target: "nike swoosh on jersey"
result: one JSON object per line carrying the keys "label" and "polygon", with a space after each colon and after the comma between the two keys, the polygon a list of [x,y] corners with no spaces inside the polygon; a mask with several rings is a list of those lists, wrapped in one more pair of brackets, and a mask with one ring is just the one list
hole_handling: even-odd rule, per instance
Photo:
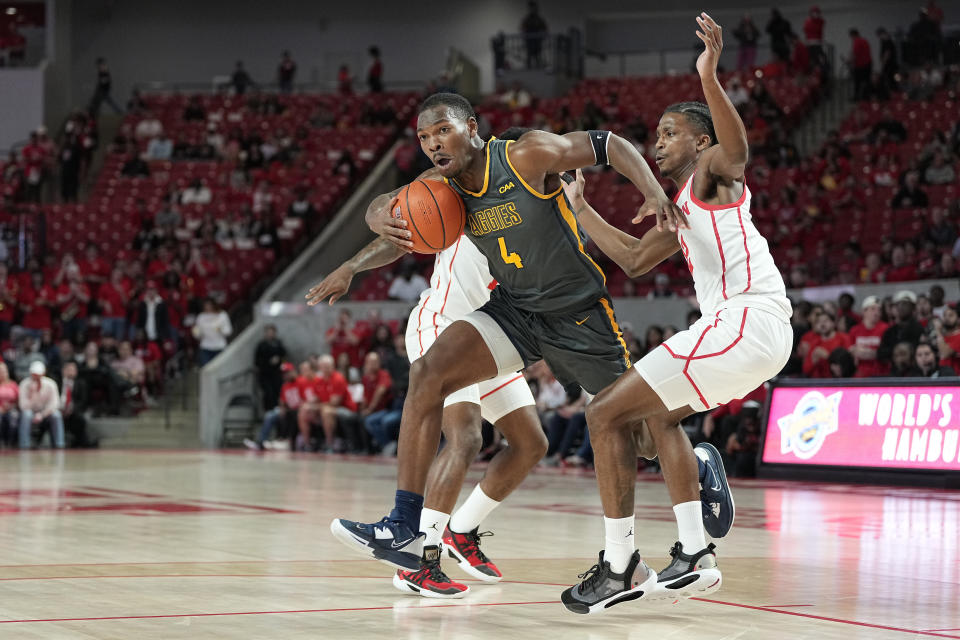
{"label": "nike swoosh on jersey", "polygon": [[590,317],[589,315],[580,321],[578,321],[575,323],[579,326],[584,324]]}

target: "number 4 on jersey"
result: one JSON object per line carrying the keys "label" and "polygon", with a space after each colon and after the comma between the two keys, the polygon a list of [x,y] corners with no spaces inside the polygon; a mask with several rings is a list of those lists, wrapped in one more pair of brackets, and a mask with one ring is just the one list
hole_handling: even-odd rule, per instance
{"label": "number 4 on jersey", "polygon": [[514,265],[518,269],[522,269],[523,265],[520,257],[517,253],[513,252],[508,253],[504,237],[500,236],[498,240],[501,256],[505,263]]}

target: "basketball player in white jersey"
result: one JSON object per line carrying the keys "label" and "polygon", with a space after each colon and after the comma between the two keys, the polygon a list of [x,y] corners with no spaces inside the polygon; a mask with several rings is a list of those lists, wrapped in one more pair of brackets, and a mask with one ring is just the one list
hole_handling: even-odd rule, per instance
{"label": "basketball player in white jersey", "polygon": [[[588,226],[587,218],[597,216],[581,198],[573,204],[585,229],[605,252],[604,243],[635,254],[635,263],[648,265],[681,249],[693,277],[702,318],[687,330],[677,333],[634,365],[589,405],[587,415],[605,518],[606,544],[597,564],[587,572],[583,581],[562,593],[563,604],[576,613],[596,613],[615,603],[646,597],[675,597],[708,593],[719,587],[721,577],[712,545],[707,545],[703,529],[697,471],[688,438],[678,426],[682,419],[741,397],[778,373],[788,360],[792,346],[791,305],[765,240],[750,219],[750,192],[745,183],[748,144],[744,125],[716,77],[716,68],[722,46],[721,27],[704,13],[697,20],[705,49],[696,62],[707,103],[681,103],[667,108],[657,127],[656,162],[662,174],[681,187],[676,202],[686,217],[657,220],[657,226],[639,240],[609,227]],[[632,579],[642,562],[633,540],[635,463],[631,426],[645,419],[655,442],[664,474],[677,479],[669,487],[680,529],[680,540],[671,548],[672,563],[660,573],[653,589]],[[696,455],[702,458],[709,452],[697,449]]]}
{"label": "basketball player in white jersey", "polygon": [[[399,590],[436,598],[461,598],[470,588],[447,577],[440,567],[441,548],[445,550],[467,574],[484,582],[498,582],[503,578],[498,568],[479,548],[479,526],[482,520],[512,492],[546,453],[547,442],[535,409],[535,401],[522,373],[515,373],[468,386],[447,396],[444,402],[442,427],[447,443],[431,468],[419,530],[426,536],[420,571],[397,570],[393,582]],[[430,288],[424,291],[409,317],[406,334],[407,351],[411,362],[423,356],[445,328],[486,303],[496,283],[489,271],[486,259],[473,244],[462,235],[454,245],[436,254]],[[389,241],[379,237],[313,288],[308,294],[309,304],[314,305],[329,297],[331,304],[348,290],[353,276],[360,271],[388,264],[405,253]],[[486,473],[462,506],[451,515],[468,469],[482,446],[481,417],[494,424],[510,445],[499,451],[489,463]],[[350,535],[346,532],[334,530],[335,535]]]}

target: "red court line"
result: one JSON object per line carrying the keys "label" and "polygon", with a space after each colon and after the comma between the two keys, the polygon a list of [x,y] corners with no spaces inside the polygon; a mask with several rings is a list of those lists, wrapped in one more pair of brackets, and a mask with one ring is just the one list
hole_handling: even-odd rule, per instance
{"label": "red court line", "polygon": [[[227,612],[205,613],[116,616],[43,619],[0,620],[0,624],[15,623],[94,621],[144,619],[159,619],[205,617],[258,615],[312,613],[358,611],[392,610],[394,606],[344,608],[260,611],[244,612]],[[447,608],[463,606],[475,607],[480,606],[502,606],[552,604],[558,604],[560,600],[550,601],[510,602],[431,605],[420,606],[415,609],[438,608]]]}
{"label": "red court line", "polygon": [[778,608],[799,607],[810,607],[815,606],[810,604],[787,604],[783,605],[761,605],[761,608]]}
{"label": "red court line", "polygon": [[949,638],[960,638],[960,636],[943,634],[926,631],[915,630],[843,619],[796,612],[786,611],[758,606],[694,597],[693,600],[715,604],[718,604],[774,613],[851,625],[856,626],[908,633],[910,634]]}
{"label": "red court line", "polygon": [[[28,576],[0,578],[0,582],[9,581],[77,580],[98,579],[142,579],[165,578],[285,578],[334,579],[366,579],[389,580],[391,576],[314,575],[298,574],[145,574],[141,575],[90,575],[68,576]],[[568,587],[568,584],[530,581],[508,580],[503,580],[498,584],[515,584],[545,586]],[[462,582],[483,583],[479,579],[463,578]],[[791,605],[795,606],[812,606],[810,605]]]}

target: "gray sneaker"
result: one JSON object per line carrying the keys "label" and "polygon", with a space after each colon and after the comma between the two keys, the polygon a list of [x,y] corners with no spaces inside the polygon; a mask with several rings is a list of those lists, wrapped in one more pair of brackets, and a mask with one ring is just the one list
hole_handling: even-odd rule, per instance
{"label": "gray sneaker", "polygon": [[682,545],[678,540],[670,551],[672,562],[659,573],[657,582],[650,595],[651,599],[674,599],[708,595],[720,589],[722,582],[722,576],[716,560],[715,546],[711,543],[704,549],[689,555],[685,553]]}
{"label": "gray sneaker", "polygon": [[562,593],[561,600],[569,611],[580,614],[591,614],[600,613],[617,604],[627,601],[641,599],[651,591],[657,581],[657,574],[644,563],[638,551],[634,551],[626,570],[621,574],[612,572],[610,564],[603,559],[603,551],[600,551],[598,563],[577,577],[583,578],[582,582],[569,588]]}

